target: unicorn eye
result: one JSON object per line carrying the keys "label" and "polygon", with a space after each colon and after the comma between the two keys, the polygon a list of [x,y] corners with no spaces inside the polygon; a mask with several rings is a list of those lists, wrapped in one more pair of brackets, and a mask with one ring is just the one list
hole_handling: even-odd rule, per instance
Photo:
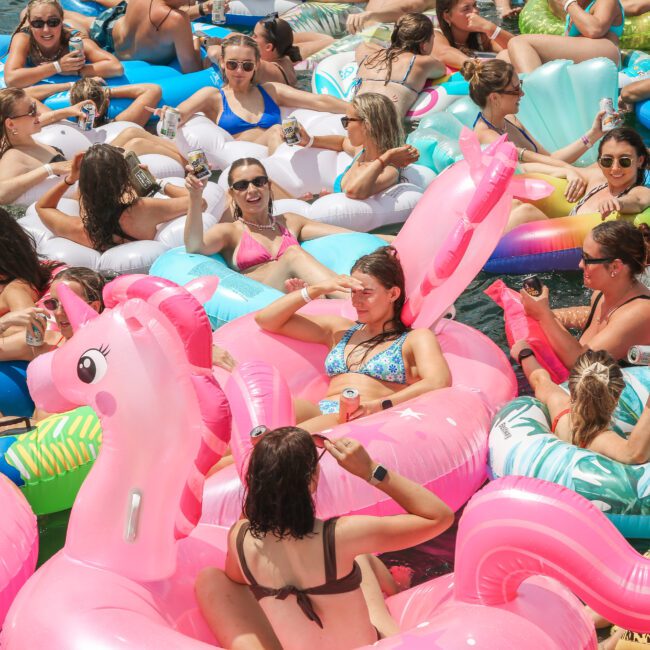
{"label": "unicorn eye", "polygon": [[77,373],[80,380],[85,383],[90,384],[96,383],[102,379],[106,373],[108,366],[105,355],[106,353],[99,349],[90,349],[85,352],[79,360],[77,368]]}

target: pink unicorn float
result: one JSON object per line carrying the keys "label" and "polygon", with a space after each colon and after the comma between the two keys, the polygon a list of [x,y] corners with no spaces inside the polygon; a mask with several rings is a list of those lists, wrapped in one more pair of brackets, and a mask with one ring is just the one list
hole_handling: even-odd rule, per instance
{"label": "pink unicorn float", "polygon": [[[487,442],[493,416],[502,405],[516,396],[516,383],[509,361],[492,341],[473,328],[442,317],[483,266],[506,225],[513,196],[538,198],[550,192],[550,186],[543,181],[515,177],[516,150],[503,138],[482,152],[475,134],[465,128],[460,141],[465,159],[448,169],[431,183],[394,242],[404,271],[407,297],[401,320],[414,327],[431,327],[435,332],[452,375],[452,387],[431,392],[380,413],[335,428],[330,437],[349,436],[359,439],[379,462],[386,463],[400,473],[434,490],[454,511],[461,507],[486,479]],[[230,381],[226,372],[216,371],[233,409],[232,446],[237,466],[225,469],[206,480],[203,522],[231,525],[240,515],[242,466],[250,449],[249,433],[253,425],[293,425],[292,396],[317,402],[325,396],[329,379],[324,372],[325,347],[262,332],[249,314],[215,331],[214,340],[241,363],[257,362],[257,369],[244,370]],[[315,500],[319,517],[358,513],[380,514],[394,511],[394,504],[382,494],[353,485],[336,463],[326,462]],[[320,300],[306,305],[299,314],[337,314],[356,321],[356,314],[349,301]],[[265,372],[259,363],[269,366]]]}
{"label": "pink unicorn float", "polygon": [[[90,404],[102,421],[104,439],[100,454],[73,506],[65,547],[29,579],[12,604],[0,636],[3,650],[88,650],[207,650],[217,643],[199,615],[193,593],[194,578],[205,565],[224,566],[227,528],[196,523],[200,509],[202,474],[225,450],[231,418],[223,395],[210,372],[210,328],[204,311],[188,291],[151,277],[126,276],[105,288],[106,310],[99,316],[64,286],[59,294],[76,334],[63,348],[40,358],[30,371],[30,385],[37,403],[50,410]],[[485,650],[531,647],[541,650],[594,650],[597,646],[592,626],[577,598],[565,587],[543,575],[556,578],[613,621],[639,631],[650,629],[650,561],[639,558],[601,513],[586,500],[559,486],[528,478],[507,477],[483,489],[468,505],[459,528],[455,576],[445,576],[389,598],[388,606],[404,632],[375,644],[376,648],[417,650],[474,648]],[[215,288],[199,282],[187,288],[200,299]]]}

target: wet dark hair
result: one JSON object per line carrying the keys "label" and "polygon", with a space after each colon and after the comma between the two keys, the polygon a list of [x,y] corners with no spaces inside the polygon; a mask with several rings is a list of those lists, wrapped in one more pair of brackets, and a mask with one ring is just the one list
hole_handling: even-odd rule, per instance
{"label": "wet dark hair", "polygon": [[293,63],[302,60],[299,48],[293,44],[293,31],[289,23],[282,19],[278,18],[277,14],[272,14],[258,22],[264,27],[266,40],[273,45],[280,57],[287,56]]}
{"label": "wet dark hair", "polygon": [[115,237],[128,241],[134,241],[133,237],[124,232],[119,222],[123,212],[134,204],[139,198],[130,176],[129,168],[121,149],[107,144],[98,144],[90,146],[85,153],[81,163],[79,180],[80,204],[80,216],[94,248],[102,253],[120,242],[115,242]]}
{"label": "wet dark hair", "polygon": [[474,52],[484,52],[490,50],[489,45],[482,33],[478,32],[470,32],[466,45],[460,45],[456,43],[453,37],[451,26],[444,17],[445,13],[451,11],[460,0],[437,0],[436,5],[436,12],[439,28],[447,39],[451,46],[457,48],[466,55],[470,55]]}
{"label": "wet dark hair", "polygon": [[[383,324],[383,331],[375,336],[354,346],[346,356],[346,362],[349,368],[351,362],[359,367],[363,364],[369,352],[381,343],[399,338],[403,333],[408,332],[411,328],[405,325],[401,319],[401,313],[406,299],[404,274],[396,250],[391,246],[384,246],[369,254],[363,256],[356,261],[351,269],[351,273],[357,271],[374,277],[384,288],[389,289],[397,286],[400,290],[400,294],[393,304],[393,316]],[[364,350],[362,357],[357,362],[358,349]]]}
{"label": "wet dark hair", "polygon": [[29,52],[29,57],[34,65],[50,62],[68,53],[69,47],[69,41],[73,31],[62,22],[61,27],[61,36],[59,49],[53,59],[44,57],[33,36],[29,24],[32,8],[37,5],[52,5],[63,22],[64,16],[64,11],[61,3],[57,0],[29,0],[23,17],[14,31],[12,35],[12,40],[15,35],[25,29],[28,31],[30,41]]}
{"label": "wet dark hair", "polygon": [[600,158],[603,147],[608,141],[612,140],[616,142],[621,142],[629,144],[635,151],[638,158],[643,158],[643,163],[640,164],[637,174],[636,185],[644,185],[645,181],[646,171],[650,169],[650,153],[645,145],[641,136],[635,129],[628,127],[618,127],[606,133],[601,140],[598,149],[598,157]]}
{"label": "wet dark hair", "polygon": [[275,429],[267,433],[253,448],[246,474],[246,484],[243,511],[244,516],[250,521],[250,532],[253,537],[260,539],[269,532],[280,539],[289,537],[299,539],[312,534],[315,522],[315,506],[310,488],[312,479],[317,469],[318,459],[316,447],[310,434],[301,428],[289,426]]}
{"label": "wet dark hair", "polygon": [[388,48],[379,50],[368,57],[365,63],[366,67],[370,69],[385,64],[387,69],[384,85],[389,82],[392,72],[392,64],[401,53],[421,54],[421,47],[430,40],[433,33],[433,23],[426,15],[419,13],[408,13],[398,19],[391,35],[391,42]]}
{"label": "wet dark hair", "polygon": [[85,100],[89,100],[93,102],[97,109],[94,126],[99,126],[105,124],[109,121],[107,113],[110,101],[108,97],[107,87],[101,84],[94,78],[87,77],[78,80],[74,83],[70,91],[70,103],[73,105]]}
{"label": "wet dark hair", "polygon": [[621,369],[609,353],[603,350],[588,350],[577,358],[569,376],[568,385],[572,403],[571,410],[572,443],[585,449],[597,435],[609,428],[612,415],[625,385]]}
{"label": "wet dark hair", "polygon": [[56,274],[52,281],[73,281],[78,283],[83,289],[85,300],[89,303],[99,301],[99,310],[100,314],[105,308],[103,297],[103,289],[108,280],[101,274],[91,269],[84,267],[69,267]]}
{"label": "wet dark hair", "polygon": [[58,267],[60,263],[47,262],[43,263],[39,259],[33,237],[4,209],[0,207],[0,279],[4,284],[16,280],[23,280],[40,293],[44,292],[51,280],[53,270]]}
{"label": "wet dark hair", "polygon": [[502,91],[511,83],[515,71],[513,66],[508,62],[498,59],[491,59],[483,61],[476,59],[469,59],[463,63],[461,70],[462,75],[469,83],[469,91],[470,97],[481,109],[485,108],[489,94]]}
{"label": "wet dark hair", "polygon": [[603,257],[619,259],[630,268],[630,272],[633,276],[642,273],[645,269],[648,252],[644,235],[641,231],[629,222],[620,220],[602,222],[591,231],[592,238],[599,246]]}
{"label": "wet dark hair", "polygon": [[[258,159],[251,157],[244,157],[236,160],[232,163],[227,175],[228,186],[231,187],[233,182],[233,173],[241,167],[248,166],[258,166],[263,171],[264,175],[268,176],[266,169],[262,163]],[[235,201],[232,210],[234,219],[240,219],[243,215],[240,207]],[[271,191],[268,206],[269,214],[272,214],[273,210],[273,196]]]}

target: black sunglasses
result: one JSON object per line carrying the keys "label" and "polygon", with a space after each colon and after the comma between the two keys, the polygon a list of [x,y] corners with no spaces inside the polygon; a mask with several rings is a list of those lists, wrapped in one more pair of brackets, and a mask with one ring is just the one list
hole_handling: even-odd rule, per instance
{"label": "black sunglasses", "polygon": [[62,19],[57,17],[53,17],[46,20],[40,19],[35,19],[29,23],[32,28],[39,29],[43,29],[46,23],[48,27],[53,28],[57,27],[62,24]]}
{"label": "black sunglasses", "polygon": [[318,456],[318,460],[319,462],[327,450],[325,446],[325,442],[330,442],[329,438],[317,433],[313,433],[311,435],[314,443],[317,449],[322,449],[321,453]]}
{"label": "black sunglasses", "polygon": [[603,156],[598,159],[599,165],[605,168],[609,168],[613,167],[614,161],[617,160],[621,168],[630,168],[632,164],[632,159],[628,156],[622,156],[618,158],[611,156]]}
{"label": "black sunglasses", "polygon": [[35,102],[32,102],[29,109],[27,113],[8,116],[12,119],[16,119],[28,116],[31,117],[36,117],[38,113],[38,108]]}
{"label": "black sunglasses", "polygon": [[583,264],[587,265],[591,265],[608,263],[612,262],[616,258],[610,257],[600,258],[596,258],[588,257],[582,250],[581,257]]}
{"label": "black sunglasses", "polygon": [[234,71],[240,68],[247,72],[252,72],[255,68],[255,61],[246,61],[226,60],[225,65],[227,70]]}
{"label": "black sunglasses", "polygon": [[251,179],[243,179],[232,183],[231,188],[237,191],[243,191],[247,190],[250,184],[254,185],[255,187],[260,188],[266,186],[269,180],[267,176],[260,175]]}
{"label": "black sunglasses", "polygon": [[[258,425],[251,430],[250,435],[251,441],[254,446],[267,434],[271,431],[266,425]],[[330,442],[329,438],[318,433],[313,433],[311,436],[316,448],[322,450],[317,459],[319,462],[327,450],[325,446],[325,442]]]}
{"label": "black sunglasses", "polygon": [[276,30],[277,24],[277,20],[279,16],[278,12],[273,12],[262,19],[262,26],[266,29],[267,33],[267,39],[276,44],[277,38]]}
{"label": "black sunglasses", "polygon": [[523,92],[523,81],[520,81],[519,85],[510,90],[504,90],[498,91],[498,94],[510,95],[515,96],[520,96]]}
{"label": "black sunglasses", "polygon": [[347,129],[350,122],[354,122],[358,121],[360,122],[364,121],[360,118],[353,118],[346,116],[344,116],[340,118],[340,119],[342,126]]}

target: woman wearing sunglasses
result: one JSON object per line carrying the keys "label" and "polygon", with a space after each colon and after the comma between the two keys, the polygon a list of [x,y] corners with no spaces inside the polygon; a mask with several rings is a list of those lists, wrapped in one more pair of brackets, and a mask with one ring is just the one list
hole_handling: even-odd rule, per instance
{"label": "woman wearing sunglasses", "polygon": [[[590,307],[550,309],[548,287],[544,286],[541,296],[534,298],[522,289],[522,303],[527,315],[538,321],[556,354],[567,368],[572,368],[578,357],[587,350],[605,350],[622,365],[627,365],[627,352],[632,345],[650,345],[650,290],[639,279],[648,263],[648,247],[641,231],[627,221],[607,221],[594,228],[584,241],[580,267],[583,271],[584,285],[593,291]],[[581,331],[577,339],[569,332],[569,328]]]}
{"label": "woman wearing sunglasses", "polygon": [[640,417],[626,439],[611,429],[612,416],[625,386],[625,379],[619,365],[606,350],[587,350],[578,356],[570,374],[568,382],[569,393],[552,381],[549,374],[531,354],[521,354],[530,349],[527,341],[521,340],[512,345],[511,354],[515,360],[519,360],[536,397],[548,407],[552,422],[551,431],[559,438],[578,447],[596,452],[624,464],[641,464],[650,461],[650,398],[646,403]]}
{"label": "woman wearing sunglasses", "polygon": [[[190,204],[185,225],[185,244],[187,252],[209,255],[219,252],[224,256],[230,266],[247,276],[281,291],[293,290],[297,284],[314,283],[331,280],[336,274],[322,264],[300,246],[300,242],[332,234],[350,232],[344,228],[314,221],[293,213],[273,216],[272,184],[263,165],[255,158],[243,158],[233,162],[228,173],[228,183],[233,221],[216,224],[204,232],[202,219],[201,194],[205,184],[189,174],[186,183],[190,197]],[[333,290],[328,297],[348,297],[342,292]]]}
{"label": "woman wearing sunglasses", "polygon": [[58,74],[80,76],[97,76],[105,78],[120,76],[123,72],[123,66],[115,56],[103,50],[89,38],[83,38],[83,53],[68,50],[71,36],[81,34],[66,27],[63,21],[63,10],[58,0],[29,0],[25,13],[12,38],[4,70],[5,81],[7,85],[22,88],[36,84],[45,79]]}
{"label": "woman wearing sunglasses", "polygon": [[[106,144],[97,144],[91,146],[86,152],[77,154],[72,163],[71,171],[54,187],[43,195],[36,205],[36,210],[43,224],[56,236],[65,238],[101,252],[125,242],[154,239],[160,225],[168,222],[186,213],[188,194],[187,189],[159,180],[159,192],[167,195],[166,199],[139,195],[122,149]],[[68,214],[57,207],[67,188],[79,181],[79,216]],[[201,202],[203,209],[208,204]]]}
{"label": "woman wearing sunglasses", "polygon": [[181,114],[181,125],[197,113],[202,112],[236,139],[266,145],[271,153],[284,141],[281,126],[280,106],[341,113],[345,112],[347,102],[330,96],[310,93],[292,88],[284,83],[269,82],[260,84],[256,79],[260,61],[260,50],[255,40],[248,36],[237,34],[224,40],[221,46],[224,86],[220,89],[210,87],[201,89],[177,107]]}
{"label": "woman wearing sunglasses", "polygon": [[[453,512],[432,492],[374,461],[360,443],[348,438],[329,440],[313,436],[298,427],[283,427],[269,432],[254,446],[247,469],[243,516],[230,530],[225,572],[214,568],[203,569],[196,582],[197,601],[207,622],[223,646],[229,648],[298,650],[306,647],[346,649],[366,646],[400,631],[385,605],[380,582],[387,572],[378,560],[367,555],[404,549],[434,538],[453,523]],[[347,516],[322,520],[316,517],[313,496],[319,482],[319,448],[324,448],[356,480],[367,481],[396,501],[407,513],[393,516]]]}
{"label": "woman wearing sunglasses", "polygon": [[401,169],[418,161],[419,153],[415,147],[404,144],[404,132],[394,104],[386,95],[368,92],[356,96],[348,106],[345,115],[340,121],[347,131],[347,137],[337,136],[309,136],[304,129],[300,127],[301,145],[346,152],[353,159],[342,173],[337,176],[333,184],[333,192],[344,192],[348,198],[364,200],[405,180]]}

